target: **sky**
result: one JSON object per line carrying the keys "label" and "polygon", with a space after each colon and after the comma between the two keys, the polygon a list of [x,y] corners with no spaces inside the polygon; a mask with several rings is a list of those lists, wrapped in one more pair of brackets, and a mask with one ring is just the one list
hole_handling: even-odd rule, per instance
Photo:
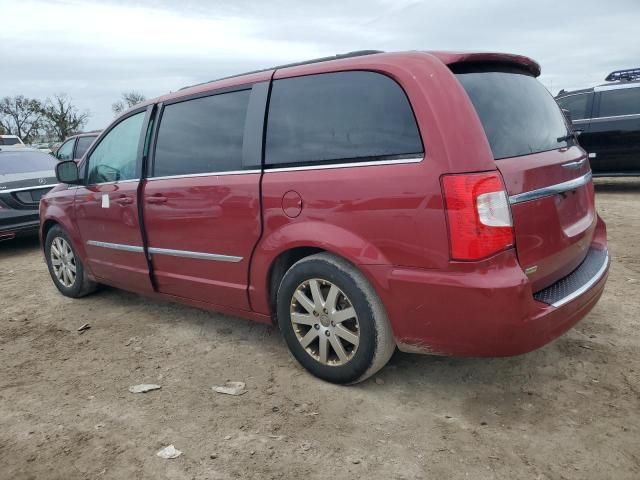
{"label": "sky", "polygon": [[110,107],[124,91],[136,90],[151,98],[196,83],[279,64],[364,49],[378,49],[388,51],[423,50],[502,51],[530,56],[542,65],[541,82],[555,94],[558,90],[588,87],[602,82],[607,74],[616,69],[640,67],[640,0],[527,0],[427,0],[326,0],[313,2],[301,0],[160,0],[154,1],[0,0],[0,97],[19,95],[43,99],[59,92],[69,95],[80,109],[91,113],[86,129],[102,129],[114,118]]}

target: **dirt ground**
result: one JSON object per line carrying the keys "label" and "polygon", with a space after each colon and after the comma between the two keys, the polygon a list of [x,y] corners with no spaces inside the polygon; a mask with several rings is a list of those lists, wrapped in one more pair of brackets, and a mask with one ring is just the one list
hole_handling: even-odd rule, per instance
{"label": "dirt ground", "polygon": [[[189,479],[266,478],[503,479],[640,479],[640,180],[597,180],[597,204],[608,226],[613,263],[606,291],[598,305],[577,327],[547,347],[523,356],[504,359],[450,359],[397,353],[377,377],[355,387],[338,387],[310,377],[291,358],[278,332],[268,327],[183,306],[157,302],[110,288],[81,300],[66,299],[54,289],[35,239],[0,243],[0,479]],[[228,380],[246,381],[248,393],[238,398],[214,393],[210,387]],[[177,460],[158,459],[155,452],[171,443],[184,453]],[[163,389],[143,394],[130,394],[127,387],[141,383],[159,383]],[[87,322],[92,328],[81,334],[76,329]]]}

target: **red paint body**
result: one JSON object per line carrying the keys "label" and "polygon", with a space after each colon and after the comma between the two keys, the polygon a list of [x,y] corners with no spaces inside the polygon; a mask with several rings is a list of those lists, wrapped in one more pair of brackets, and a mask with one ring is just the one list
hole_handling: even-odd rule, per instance
{"label": "red paint body", "polygon": [[[515,63],[539,75],[539,66],[528,58],[510,55],[417,52],[373,55],[286,68],[227,79],[183,90],[147,103],[151,104],[250,82],[337,71],[368,70],[386,74],[402,86],[412,106],[426,152],[420,163],[295,171],[280,171],[221,176],[198,176],[176,179],[150,179],[118,184],[72,188],[57,186],[40,204],[43,233],[56,221],[67,230],[82,261],[97,281],[143,293],[270,323],[273,314],[269,296],[270,271],[279,255],[298,247],[311,247],[331,252],[357,265],[372,284],[385,306],[397,343],[402,350],[466,356],[496,356],[523,353],[539,347],[566,331],[589,312],[603,291],[607,275],[580,296],[558,309],[533,299],[533,293],[566,276],[578,266],[588,248],[606,249],[606,228],[595,212],[592,183],[571,192],[569,201],[560,202],[556,195],[512,205],[516,246],[475,263],[450,261],[448,231],[440,179],[443,174],[500,171],[509,196],[570,180],[588,172],[588,161],[579,171],[557,168],[560,164],[584,158],[585,152],[577,147],[495,161],[482,126],[468,95],[446,65],[466,61],[498,61]],[[241,261],[231,264],[167,256],[153,257],[151,273],[144,253],[102,249],[86,245],[87,239],[143,246],[139,222],[143,220],[147,235],[146,247],[169,248],[242,257]],[[109,193],[111,208],[100,209],[100,196]],[[523,269],[537,264],[537,272],[527,276]]]}

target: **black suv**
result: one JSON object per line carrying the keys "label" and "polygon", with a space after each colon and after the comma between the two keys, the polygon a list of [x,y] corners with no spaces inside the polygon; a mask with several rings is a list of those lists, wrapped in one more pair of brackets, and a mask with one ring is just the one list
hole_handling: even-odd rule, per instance
{"label": "black suv", "polygon": [[608,83],[591,88],[572,91],[562,91],[556,96],[556,100],[563,110],[569,111],[574,128],[579,135],[579,143],[589,154],[589,159],[594,176],[613,176],[640,175],[640,68],[612,72],[605,79]]}

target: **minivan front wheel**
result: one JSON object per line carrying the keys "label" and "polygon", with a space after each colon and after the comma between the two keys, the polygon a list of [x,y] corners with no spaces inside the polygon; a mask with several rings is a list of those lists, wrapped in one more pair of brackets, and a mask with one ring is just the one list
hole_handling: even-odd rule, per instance
{"label": "minivan front wheel", "polygon": [[295,264],[286,272],[277,293],[278,322],[284,337],[292,353],[299,363],[314,375],[330,382],[345,384],[359,382],[369,377],[385,365],[395,350],[395,342],[382,304],[368,281],[353,265],[331,254],[321,253],[304,258]]}
{"label": "minivan front wheel", "polygon": [[60,226],[56,225],[51,228],[47,234],[45,241],[45,253],[47,264],[51,278],[58,289],[65,296],[76,298],[84,296],[92,292],[96,289],[97,284],[89,279],[82,263],[78,257],[67,234]]}

